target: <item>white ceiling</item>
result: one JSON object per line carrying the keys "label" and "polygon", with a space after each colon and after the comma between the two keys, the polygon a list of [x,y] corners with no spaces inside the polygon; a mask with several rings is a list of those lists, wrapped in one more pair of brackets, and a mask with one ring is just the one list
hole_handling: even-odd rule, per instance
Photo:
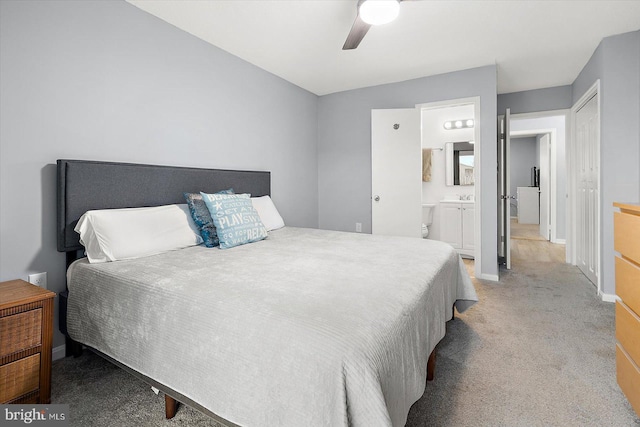
{"label": "white ceiling", "polygon": [[132,4],[192,34],[290,82],[319,95],[494,64],[498,64],[498,93],[505,93],[571,84],[588,60],[603,37],[640,29],[640,1],[594,1],[470,0],[464,1],[406,0],[401,3],[400,17],[390,24],[371,28],[358,48],[349,52],[341,49],[356,14],[357,0],[126,0]]}

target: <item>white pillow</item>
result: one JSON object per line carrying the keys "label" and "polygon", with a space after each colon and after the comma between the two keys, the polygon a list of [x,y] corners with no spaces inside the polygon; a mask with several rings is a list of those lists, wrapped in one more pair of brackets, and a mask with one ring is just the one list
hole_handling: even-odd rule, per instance
{"label": "white pillow", "polygon": [[269,195],[265,196],[259,197],[252,197],[251,200],[255,209],[258,213],[262,222],[267,230],[269,231],[281,228],[285,226],[284,222]]}
{"label": "white pillow", "polygon": [[200,244],[203,241],[186,204],[153,207],[97,210],[88,211],[80,218],[74,230],[80,234],[80,241],[85,247],[86,254],[90,263],[97,263],[137,258]]}

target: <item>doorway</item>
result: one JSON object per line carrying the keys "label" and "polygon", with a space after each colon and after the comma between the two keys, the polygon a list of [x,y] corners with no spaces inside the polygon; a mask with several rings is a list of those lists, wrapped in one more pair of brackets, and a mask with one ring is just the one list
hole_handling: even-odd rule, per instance
{"label": "doorway", "polygon": [[[465,203],[479,205],[481,201],[480,188],[480,97],[474,97],[416,105],[414,109],[372,110],[372,233],[412,236],[421,234],[424,205],[435,205],[428,238],[435,238],[439,232],[440,202],[456,196],[463,196]],[[460,212],[460,227],[471,229],[461,241],[475,258],[476,277],[481,277],[481,209],[465,206]],[[423,112],[459,108],[466,110],[463,114],[444,119],[431,120],[427,123],[423,118]],[[391,211],[384,206],[394,206],[399,187],[407,190],[400,203],[407,207],[402,212],[410,212],[399,222],[397,204],[393,210],[394,221],[385,220]],[[474,183],[462,191],[452,186],[446,187],[446,173],[450,170],[458,170],[458,182]],[[425,139],[422,135],[427,124],[432,125],[444,135]],[[429,197],[423,197],[423,185],[436,184],[443,187],[437,192],[429,192]],[[429,151],[431,162],[430,180],[425,180],[425,150]],[[451,159],[458,159],[458,169],[447,167],[446,148],[451,150]],[[471,135],[458,141],[459,132],[463,128]],[[459,150],[457,158],[455,152],[457,142],[465,142],[465,148]],[[469,155],[469,145],[474,146],[473,155]],[[407,185],[397,182],[401,175]],[[390,173],[389,168],[393,166],[397,173]],[[403,231],[395,226],[402,223]],[[402,132],[410,127],[412,131]],[[401,149],[404,154],[396,154]]]}
{"label": "doorway", "polygon": [[[556,138],[551,136],[552,129],[545,131],[540,130],[530,131],[511,131],[510,170],[510,194],[517,196],[510,200],[510,216],[512,223],[532,225],[536,223],[538,234],[546,240],[551,242],[551,211],[555,209],[555,204],[549,193],[552,185],[551,168],[551,149]],[[553,183],[555,186],[555,176]]]}
{"label": "doorway", "polygon": [[553,111],[512,115],[511,136],[530,135],[536,137],[536,147],[540,178],[537,183],[541,190],[540,215],[541,221],[539,233],[552,243],[561,244],[566,244],[567,228],[567,196],[568,192],[567,157],[566,153],[568,137],[567,129],[569,124],[570,110],[557,110]]}
{"label": "doorway", "polygon": [[[507,161],[511,167],[511,181],[516,181],[510,185],[509,192],[505,194],[510,204],[510,225],[527,224],[535,223],[535,226],[528,225],[514,228],[515,236],[510,236],[510,243],[517,246],[515,239],[530,238],[539,236],[552,244],[566,245],[568,209],[566,199],[568,191],[567,184],[568,180],[567,171],[566,144],[568,137],[570,110],[555,110],[551,111],[511,115],[509,122],[510,149]],[[562,249],[565,260],[569,262],[565,245]],[[518,216],[530,218],[518,222]],[[525,208],[530,215],[525,215]]]}
{"label": "doorway", "polygon": [[417,105],[421,112],[421,147],[423,151],[429,151],[432,159],[432,169],[430,179],[422,181],[422,203],[428,205],[435,206],[428,238],[449,242],[464,257],[474,258],[475,277],[493,279],[483,275],[481,267],[481,201],[480,164],[481,126],[479,98],[472,98],[458,99]]}

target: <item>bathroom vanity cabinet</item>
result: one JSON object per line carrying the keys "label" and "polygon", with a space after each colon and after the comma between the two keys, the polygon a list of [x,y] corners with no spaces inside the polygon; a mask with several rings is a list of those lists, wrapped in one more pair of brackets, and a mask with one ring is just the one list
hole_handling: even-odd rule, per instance
{"label": "bathroom vanity cabinet", "polygon": [[474,214],[475,206],[474,202],[468,201],[442,201],[440,204],[440,240],[450,244],[462,255],[470,258],[474,258]]}

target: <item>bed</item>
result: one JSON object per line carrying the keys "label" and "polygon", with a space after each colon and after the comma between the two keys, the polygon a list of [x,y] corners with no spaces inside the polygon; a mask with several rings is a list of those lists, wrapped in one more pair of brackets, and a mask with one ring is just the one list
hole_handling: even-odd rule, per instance
{"label": "bed", "polygon": [[428,375],[432,375],[436,345],[445,335],[445,323],[453,317],[453,306],[463,312],[478,299],[461,259],[452,247],[441,242],[291,227],[271,231],[265,240],[224,250],[196,246],[132,260],[92,264],[82,257],[77,234],[69,232],[85,210],[179,204],[184,191],[214,192],[229,187],[256,195],[270,194],[269,172],[231,171],[82,161],[60,160],[58,164],[58,249],[68,253],[68,295],[61,318],[70,343],[82,343],[166,393],[168,415],[174,414],[176,401],[191,405],[227,425],[263,426],[267,425],[290,426],[309,425],[404,426],[410,406],[423,395]]}

